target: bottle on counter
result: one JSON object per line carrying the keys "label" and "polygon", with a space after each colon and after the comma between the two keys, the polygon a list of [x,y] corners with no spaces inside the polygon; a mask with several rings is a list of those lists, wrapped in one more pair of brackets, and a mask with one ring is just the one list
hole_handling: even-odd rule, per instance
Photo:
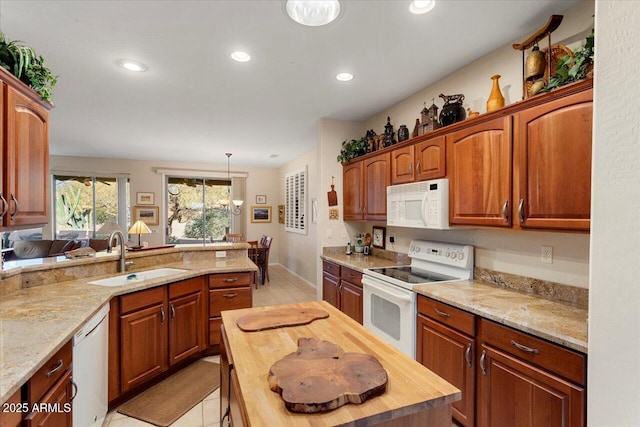
{"label": "bottle on counter", "polygon": [[348,241],[346,248],[346,255],[351,255],[352,253],[351,243],[349,242]]}

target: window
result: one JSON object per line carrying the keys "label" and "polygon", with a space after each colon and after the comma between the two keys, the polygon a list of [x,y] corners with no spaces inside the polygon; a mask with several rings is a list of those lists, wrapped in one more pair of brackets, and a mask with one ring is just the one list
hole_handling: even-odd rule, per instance
{"label": "window", "polygon": [[53,179],[54,217],[54,227],[53,231],[56,239],[87,239],[95,237],[97,230],[108,221],[117,222],[126,231],[129,220],[129,182],[128,178],[85,176],[54,175]]}
{"label": "window", "polygon": [[306,214],[306,166],[305,169],[285,175],[285,231],[303,234],[307,234],[305,212]]}
{"label": "window", "polygon": [[223,210],[220,200],[228,199],[232,183],[227,179],[213,179],[182,177],[168,176],[167,181],[167,243],[204,243],[223,239],[228,229],[233,229],[233,215]]}

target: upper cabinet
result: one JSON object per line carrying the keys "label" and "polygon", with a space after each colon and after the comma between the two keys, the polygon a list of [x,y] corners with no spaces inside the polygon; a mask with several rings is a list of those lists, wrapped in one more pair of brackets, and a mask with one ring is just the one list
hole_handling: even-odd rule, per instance
{"label": "upper cabinet", "polygon": [[441,135],[412,145],[395,149],[391,153],[391,185],[441,178],[445,176],[445,136]]}
{"label": "upper cabinet", "polygon": [[47,224],[48,220],[47,214],[48,198],[47,184],[48,178],[48,110],[51,106],[41,100],[37,94],[2,69],[0,73],[1,90],[0,115],[2,135],[0,146],[0,162],[3,170],[0,179],[0,228]]}
{"label": "upper cabinet", "polygon": [[584,230],[590,230],[591,160],[592,153],[593,93],[592,89],[521,111],[515,115],[516,128],[515,139],[516,143],[515,147],[516,167],[514,177],[514,203],[517,203],[517,221],[522,228],[534,228]]}
{"label": "upper cabinet", "polygon": [[390,153],[386,152],[358,161],[347,164],[343,169],[343,184],[344,220],[371,220],[386,221],[386,188],[390,183]]}
{"label": "upper cabinet", "polygon": [[447,135],[447,142],[450,200],[449,219],[450,225],[485,225],[507,227],[511,226],[510,208],[511,190],[512,147],[511,134],[511,117],[507,116],[478,124]]}

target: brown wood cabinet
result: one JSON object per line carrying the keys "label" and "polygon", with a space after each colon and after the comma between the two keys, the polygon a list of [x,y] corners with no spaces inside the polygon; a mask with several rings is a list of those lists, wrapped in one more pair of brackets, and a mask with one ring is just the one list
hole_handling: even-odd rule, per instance
{"label": "brown wood cabinet", "polygon": [[3,136],[0,146],[0,165],[3,171],[0,178],[0,228],[45,224],[49,221],[47,217],[48,197],[48,111],[52,106],[43,101],[36,93],[3,69],[0,72],[0,84],[1,88],[0,126]]}
{"label": "brown wood cabinet", "polygon": [[515,116],[516,126],[515,134],[514,207],[517,202],[517,220],[521,228],[565,229],[589,231],[590,227],[591,161],[592,156],[593,90],[588,90],[521,111]]}
{"label": "brown wood cabinet", "polygon": [[541,229],[590,231],[591,164],[593,111],[591,82],[583,82],[578,86],[547,95],[527,108],[521,108],[510,115],[468,126],[447,135],[447,168],[450,181],[450,202],[449,217],[451,225],[473,225]]}
{"label": "brown wood cabinet", "polygon": [[120,296],[121,306],[120,321],[121,353],[120,369],[121,379],[121,393],[145,382],[168,369],[168,340],[167,297],[165,285],[155,288]]}
{"label": "brown wood cabinet", "polygon": [[27,414],[24,419],[24,425],[28,427],[72,427],[72,402],[74,395],[74,387],[72,379],[72,345],[70,340],[33,375],[23,388],[29,410],[33,409],[36,404],[39,408],[41,404],[47,405],[40,411],[34,411]]}
{"label": "brown wood cabinet", "polygon": [[219,346],[220,342],[221,311],[243,308],[248,308],[252,307],[252,272],[235,272],[233,273],[224,273],[212,274],[208,276],[209,290],[209,305],[208,312],[209,340],[208,342],[209,346]]}
{"label": "brown wood cabinet", "polygon": [[202,276],[169,285],[169,312],[170,316],[169,329],[169,364],[173,365],[194,355],[205,349],[205,338],[206,320],[204,308],[204,288],[205,278]]}
{"label": "brown wood cabinet", "polygon": [[474,316],[470,314],[422,296],[418,296],[417,337],[416,360],[447,381],[462,391],[462,399],[452,404],[452,417],[458,423],[466,427],[474,426],[475,419],[475,365],[474,358],[476,345],[475,340]]}
{"label": "brown wood cabinet", "polygon": [[343,186],[344,220],[377,220],[382,221],[386,220],[386,188],[391,182],[391,159],[389,151],[375,156],[368,157],[364,160],[349,163],[343,167]]}
{"label": "brown wood cabinet", "polygon": [[445,176],[445,136],[439,136],[407,146],[398,148],[391,152],[391,185],[441,178]]}
{"label": "brown wood cabinet", "polygon": [[5,427],[20,427],[22,424],[22,417],[23,413],[22,408],[21,389],[18,389],[7,401],[3,403],[2,411],[0,411],[0,426]]}
{"label": "brown wood cabinet", "polygon": [[510,227],[512,223],[511,212],[512,139],[511,117],[507,116],[464,128],[447,136],[447,165],[449,180],[449,225],[484,225]]}
{"label": "brown wood cabinet", "polygon": [[352,269],[324,260],[323,263],[323,299],[349,316],[361,324],[363,323],[363,302],[362,277],[362,273]]}
{"label": "brown wood cabinet", "polygon": [[521,425],[534,427],[559,426],[577,427],[586,425],[586,361],[583,355],[484,319],[479,319],[478,338],[480,344],[477,397],[478,416],[477,425],[481,427],[488,426]]}

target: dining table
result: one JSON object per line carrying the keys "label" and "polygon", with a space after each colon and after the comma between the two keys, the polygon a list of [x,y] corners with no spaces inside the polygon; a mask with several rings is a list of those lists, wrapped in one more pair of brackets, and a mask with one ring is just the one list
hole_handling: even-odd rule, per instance
{"label": "dining table", "polygon": [[[248,241],[250,247],[248,250],[248,257],[255,263],[258,268],[261,279],[261,284],[264,285],[265,281],[266,272],[267,266],[267,255],[270,247],[263,245],[256,241]],[[257,279],[256,281],[256,289],[257,287]]]}

